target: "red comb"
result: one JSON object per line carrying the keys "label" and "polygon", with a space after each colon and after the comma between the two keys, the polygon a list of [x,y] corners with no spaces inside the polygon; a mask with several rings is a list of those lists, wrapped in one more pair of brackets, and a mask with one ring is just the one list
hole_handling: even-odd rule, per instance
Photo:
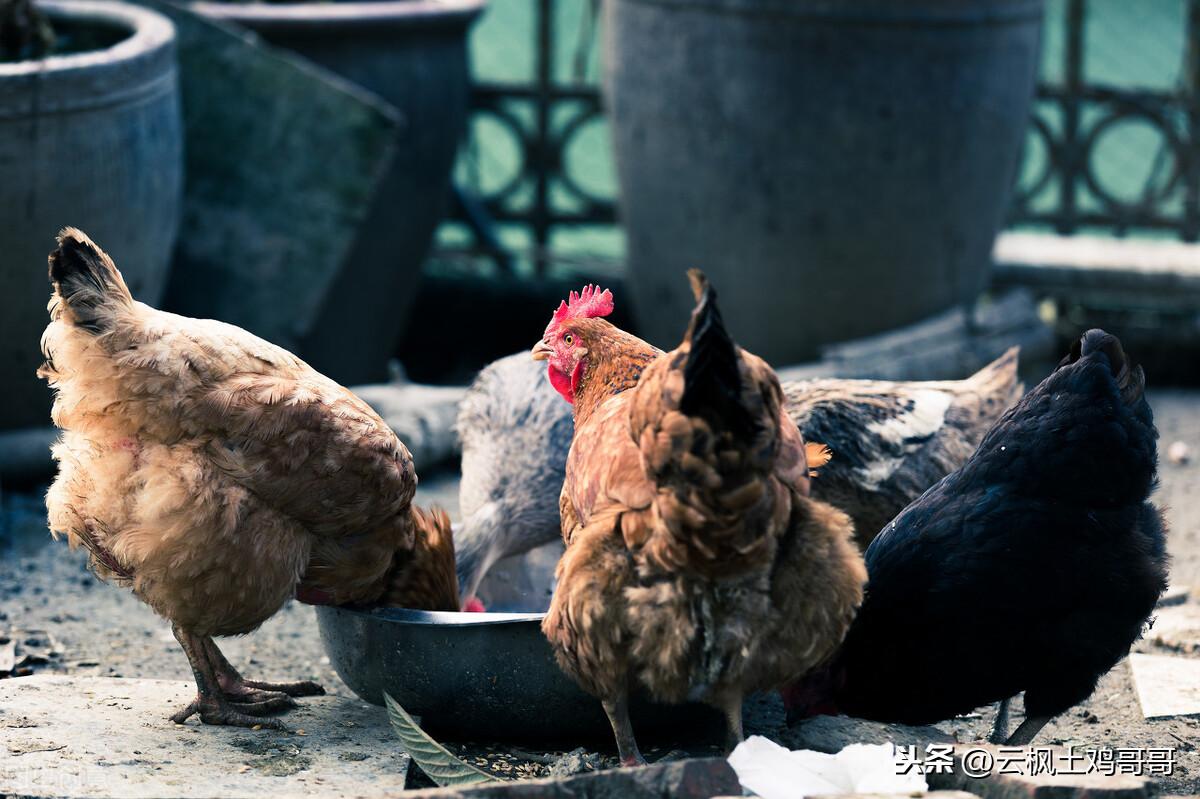
{"label": "red comb", "polygon": [[602,290],[596,285],[589,284],[583,288],[582,292],[572,291],[568,301],[562,302],[554,314],[552,322],[561,322],[570,318],[586,318],[607,316],[612,313],[614,306],[612,294],[608,289]]}

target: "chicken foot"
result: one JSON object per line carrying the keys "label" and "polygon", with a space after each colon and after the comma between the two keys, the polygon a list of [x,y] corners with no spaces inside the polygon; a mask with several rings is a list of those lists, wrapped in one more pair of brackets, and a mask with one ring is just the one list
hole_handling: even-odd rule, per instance
{"label": "chicken foot", "polygon": [[[325,689],[318,683],[311,681],[303,681],[276,683],[244,679],[237,669],[230,664],[211,637],[204,639],[209,657],[214,666],[221,689],[229,697],[261,697],[250,701],[262,701],[262,699],[282,696],[289,697],[301,697],[325,695]],[[233,701],[247,701],[239,699]]]}
{"label": "chicken foot", "polygon": [[173,722],[181,724],[197,712],[204,724],[250,727],[266,727],[283,730],[285,726],[280,721],[261,718],[266,715],[294,707],[296,702],[287,695],[255,689],[230,695],[225,692],[211,651],[218,651],[210,639],[190,634],[173,624],[172,629],[192,668],[198,691],[196,699],[170,717]]}
{"label": "chicken foot", "polygon": [[628,711],[628,692],[622,691],[614,697],[603,699],[602,703],[613,730],[621,765],[625,767],[645,765],[646,761],[638,749]]}

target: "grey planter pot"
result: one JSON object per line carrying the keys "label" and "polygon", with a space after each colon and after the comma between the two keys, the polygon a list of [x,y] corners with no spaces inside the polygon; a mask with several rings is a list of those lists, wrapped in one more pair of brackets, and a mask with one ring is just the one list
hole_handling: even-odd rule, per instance
{"label": "grey planter pot", "polygon": [[642,333],[659,346],[673,346],[682,335],[692,303],[683,275],[687,267],[703,267],[720,292],[726,322],[740,344],[778,364],[811,359],[825,343],[855,338],[910,323],[977,296],[987,283],[993,237],[1002,223],[1027,126],[1039,52],[1042,0],[608,0],[607,85],[636,313]]}
{"label": "grey planter pot", "polygon": [[27,62],[0,63],[0,387],[0,429],[49,424],[50,393],[34,373],[42,360],[38,341],[47,322],[46,303],[50,293],[46,262],[58,230],[67,225],[78,227],[100,242],[117,261],[134,296],[149,303],[157,302],[164,288],[181,208],[182,144],[172,23],[155,12],[118,2],[44,1],[39,4],[57,27],[76,27],[115,43],[107,48]]}
{"label": "grey planter pot", "polygon": [[243,24],[273,44],[293,50],[374,93],[398,108],[404,119],[392,168],[383,180],[354,247],[300,351],[315,368],[346,384],[373,382],[387,378],[386,366],[404,327],[433,233],[445,210],[452,166],[466,120],[469,80],[466,37],[470,26],[484,7],[487,0],[381,0],[377,2],[275,3],[194,3],[191,7],[203,15]]}

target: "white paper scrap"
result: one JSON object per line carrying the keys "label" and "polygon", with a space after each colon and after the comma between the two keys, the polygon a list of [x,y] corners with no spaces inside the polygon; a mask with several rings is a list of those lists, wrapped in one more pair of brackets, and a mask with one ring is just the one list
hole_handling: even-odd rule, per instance
{"label": "white paper scrap", "polygon": [[894,746],[890,744],[851,744],[835,755],[808,750],[792,751],[762,736],[751,736],[736,747],[727,759],[743,787],[764,799],[796,799],[800,797],[860,793],[903,793],[928,791],[926,779],[914,768],[903,774],[898,773],[898,760]]}

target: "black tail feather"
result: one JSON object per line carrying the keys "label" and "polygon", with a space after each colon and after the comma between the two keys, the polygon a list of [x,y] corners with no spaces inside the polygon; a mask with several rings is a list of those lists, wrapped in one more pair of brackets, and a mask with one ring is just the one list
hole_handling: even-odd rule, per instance
{"label": "black tail feather", "polygon": [[1119,339],[1103,330],[1098,328],[1089,330],[1074,342],[1069,353],[1059,365],[1063,366],[1074,362],[1095,352],[1103,352],[1108,360],[1113,375],[1119,388],[1122,400],[1127,405],[1133,405],[1142,399],[1145,386],[1145,377],[1141,366],[1132,363],[1125,352]]}
{"label": "black tail feather", "polygon": [[742,385],[738,352],[735,344],[726,331],[716,300],[716,292],[701,271],[693,268],[688,273],[697,302],[685,338],[692,345],[684,370],[684,387],[680,408],[685,414],[710,418],[737,435],[750,435],[755,427],[754,419],[742,402]]}
{"label": "black tail feather", "polygon": [[63,312],[73,324],[95,334],[103,333],[113,320],[112,311],[121,306],[127,306],[132,302],[132,298],[119,272],[109,257],[82,232],[70,227],[61,230],[58,239],[58,246],[49,256],[49,277],[54,285]]}

